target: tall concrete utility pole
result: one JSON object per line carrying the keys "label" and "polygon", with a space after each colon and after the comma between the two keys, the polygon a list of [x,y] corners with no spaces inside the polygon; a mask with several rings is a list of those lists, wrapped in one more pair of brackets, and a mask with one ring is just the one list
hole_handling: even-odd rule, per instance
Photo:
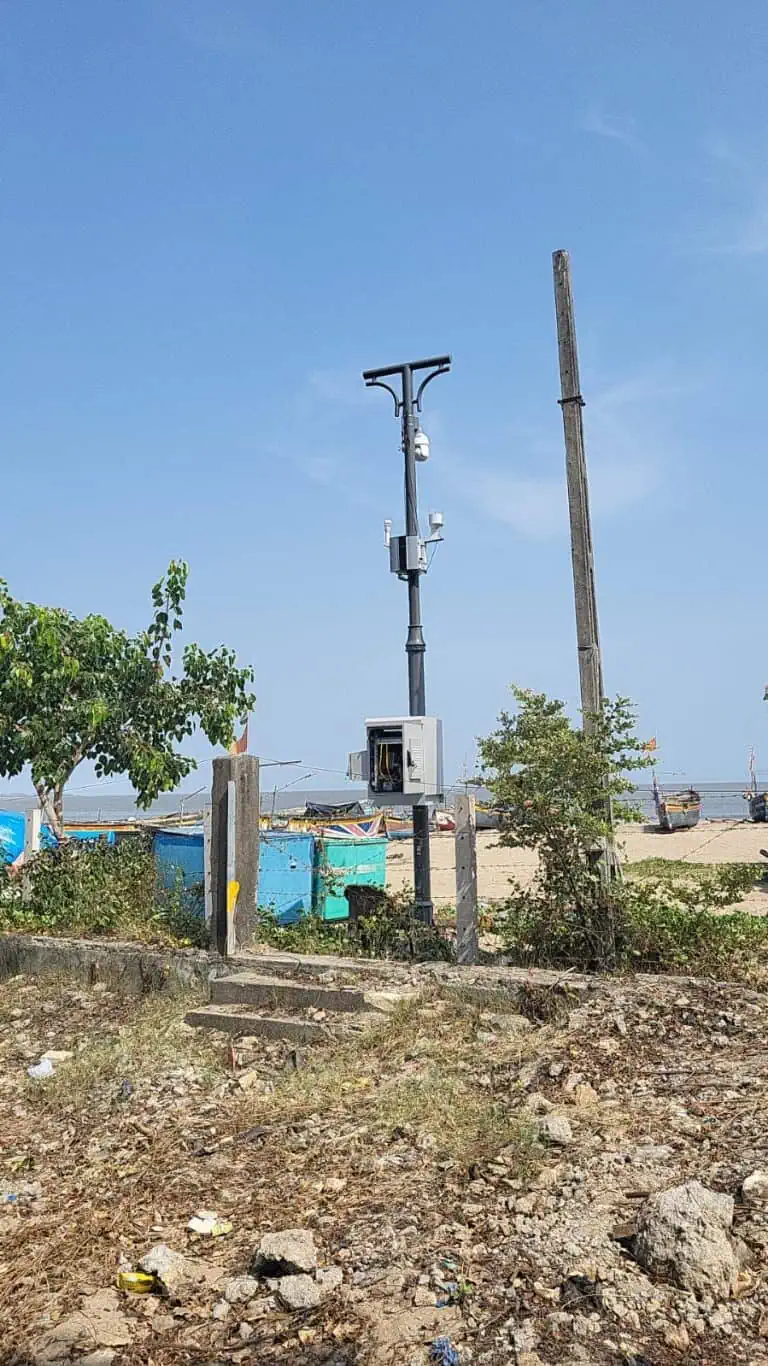
{"label": "tall concrete utility pole", "polygon": [[582,413],[584,400],[581,394],[569,256],[566,251],[555,251],[553,255],[554,282],[561,391],[560,405],[562,410],[566,456],[566,463],[581,699],[585,733],[592,729],[592,717],[599,712],[603,696],[603,685],[595,584],[594,563]]}
{"label": "tall concrete utility pole", "polygon": [[[581,393],[569,255],[566,251],[554,251],[553,266],[561,393],[560,404],[562,411],[564,431],[580,685],[584,734],[594,731],[594,718],[600,711],[604,695],[596,594],[594,562],[582,411],[585,403]],[[609,839],[601,853],[601,875],[608,881],[615,866],[615,854]],[[607,820],[612,825],[611,802],[607,800]]]}

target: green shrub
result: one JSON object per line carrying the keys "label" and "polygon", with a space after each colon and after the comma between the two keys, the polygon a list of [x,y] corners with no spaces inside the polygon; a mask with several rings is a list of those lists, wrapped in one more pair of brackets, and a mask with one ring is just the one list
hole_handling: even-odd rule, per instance
{"label": "green shrub", "polygon": [[282,925],[273,907],[260,908],[258,913],[256,935],[258,940],[284,952],[312,954],[335,954],[348,952],[345,922],[327,922],[320,916],[313,913],[301,916],[295,923]]}
{"label": "green shrub", "polygon": [[[624,880],[611,887],[616,916],[616,968],[752,979],[768,967],[768,918],[738,910],[727,910],[753,887],[762,869],[749,865],[716,865],[705,868],[674,864],[657,867],[665,862],[653,859],[650,873],[642,863],[632,866]],[[491,915],[491,929],[503,936],[508,953],[518,962],[534,965],[590,967],[589,944],[585,941],[581,917],[565,908],[553,908],[544,916],[538,895],[527,896],[523,890],[515,893]]]}
{"label": "green shrub", "polygon": [[0,929],[43,933],[106,936],[181,944],[207,943],[207,930],[203,918],[191,915],[181,886],[168,890],[157,887],[150,835],[137,834],[122,838],[116,844],[70,840],[36,854],[13,880],[6,875],[0,885]]}
{"label": "green shrub", "polygon": [[365,956],[415,961],[452,961],[456,955],[453,943],[443,935],[438,926],[427,926],[415,917],[413,893],[403,892],[394,895],[386,893],[349,927],[349,938],[358,952]]}
{"label": "green shrub", "polygon": [[508,904],[508,917],[514,924],[515,937],[535,953],[537,945],[547,944],[555,954],[566,953],[586,968],[616,967],[621,953],[622,925],[613,882],[607,875],[608,866],[616,866],[615,856],[607,857],[612,835],[609,803],[633,791],[628,774],[649,764],[649,758],[634,732],[634,711],[627,699],[605,700],[598,715],[586,717],[583,729],[570,723],[563,703],[532,691],[512,687],[517,706],[515,714],[501,713],[497,730],[478,744],[484,779],[501,814],[500,843],[506,847],[535,849],[540,867],[531,886],[514,890]]}
{"label": "green shrub", "polygon": [[442,935],[437,927],[429,927],[416,920],[413,913],[413,896],[404,893],[397,896],[383,894],[374,909],[357,919],[353,927],[347,920],[328,922],[314,913],[303,916],[292,925],[281,925],[272,909],[259,909],[257,936],[260,940],[286,952],[320,954],[324,953],[415,961],[439,960],[451,961],[455,955],[452,943]]}
{"label": "green shrub", "polygon": [[625,931],[622,964],[654,971],[681,971],[710,976],[748,976],[768,964],[768,918],[732,908],[753,887],[763,870],[753,865],[718,865],[694,870],[682,864],[682,870],[665,868],[649,871],[640,863],[631,870],[620,891]]}

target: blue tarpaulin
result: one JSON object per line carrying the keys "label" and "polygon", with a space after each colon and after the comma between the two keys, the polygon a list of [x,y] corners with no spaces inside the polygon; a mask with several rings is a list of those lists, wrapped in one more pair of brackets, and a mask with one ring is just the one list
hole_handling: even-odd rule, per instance
{"label": "blue tarpaulin", "polygon": [[23,852],[24,846],[25,818],[24,813],[0,811],[0,863],[12,863]]}

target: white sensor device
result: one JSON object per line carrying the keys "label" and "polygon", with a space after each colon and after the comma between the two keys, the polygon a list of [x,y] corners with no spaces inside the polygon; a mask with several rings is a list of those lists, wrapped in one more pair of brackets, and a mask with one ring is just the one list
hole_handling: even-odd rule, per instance
{"label": "white sensor device", "polygon": [[414,438],[414,447],[415,459],[421,462],[425,462],[429,459],[430,449],[430,443],[426,433],[420,429],[416,431]]}

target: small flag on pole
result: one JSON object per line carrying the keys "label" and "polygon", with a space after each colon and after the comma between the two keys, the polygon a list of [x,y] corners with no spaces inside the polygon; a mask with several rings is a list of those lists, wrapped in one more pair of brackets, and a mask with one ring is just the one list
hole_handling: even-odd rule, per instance
{"label": "small flag on pole", "polygon": [[235,739],[229,747],[228,752],[231,756],[241,755],[247,753],[248,743],[248,722],[246,722],[244,730],[239,739]]}
{"label": "small flag on pole", "polygon": [[657,749],[657,740],[655,736],[648,741],[643,745],[643,749],[647,752],[655,752]]}

